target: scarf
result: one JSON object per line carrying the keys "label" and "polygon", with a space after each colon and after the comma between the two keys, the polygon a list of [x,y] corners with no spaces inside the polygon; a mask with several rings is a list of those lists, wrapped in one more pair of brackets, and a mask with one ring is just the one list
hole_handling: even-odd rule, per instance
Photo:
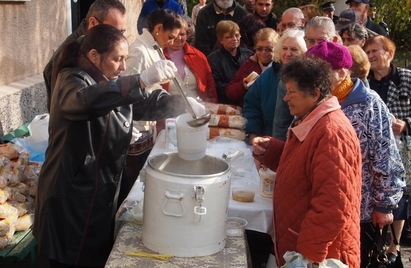
{"label": "scarf", "polygon": [[350,78],[351,77],[347,77],[332,91],[332,95],[336,96],[340,104],[342,103],[351,92],[353,88],[354,84]]}

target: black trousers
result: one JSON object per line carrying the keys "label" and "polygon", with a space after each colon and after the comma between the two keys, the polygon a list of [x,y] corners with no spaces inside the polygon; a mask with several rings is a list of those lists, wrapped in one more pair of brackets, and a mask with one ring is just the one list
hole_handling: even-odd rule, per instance
{"label": "black trousers", "polygon": [[117,204],[117,208],[120,206],[129,193],[131,189],[146,161],[151,151],[151,149],[141,154],[137,155],[127,155],[126,162],[126,166],[124,172],[123,170],[122,178],[119,195]]}

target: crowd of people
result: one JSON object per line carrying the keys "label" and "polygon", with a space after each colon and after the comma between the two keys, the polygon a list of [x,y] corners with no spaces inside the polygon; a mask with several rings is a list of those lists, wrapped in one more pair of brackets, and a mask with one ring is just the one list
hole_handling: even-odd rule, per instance
{"label": "crowd of people", "polygon": [[[123,34],[126,27],[126,9],[119,0],[95,0],[79,28],[60,46],[44,70],[50,116],[49,145],[40,177],[34,231],[40,254],[48,259],[51,267],[103,267],[114,241],[114,218],[118,203],[123,200],[137,175],[128,173],[126,162],[129,145],[139,140],[144,132],[150,133],[154,141],[163,120],[185,112],[184,102],[173,81],[179,81],[193,106],[204,108],[196,101],[235,105],[241,107],[247,122],[245,126],[246,140],[252,147],[256,168],[267,167],[276,172],[273,200],[273,242],[267,250],[274,254],[278,267],[285,264],[284,253],[292,251],[300,253],[312,263],[318,264],[331,257],[353,268],[366,268],[376,232],[392,224],[398,242],[406,231],[411,209],[403,160],[395,139],[411,132],[411,70],[395,66],[393,62],[396,46],[390,38],[387,24],[374,22],[368,13],[373,4],[368,0],[346,0],[347,9],[336,15],[333,2],[289,8],[277,17],[273,12],[274,0],[247,0],[241,5],[233,0],[199,1],[189,17],[185,0],[145,1],[137,22],[139,36],[129,45]],[[392,236],[387,255],[390,261],[395,261],[399,248]],[[138,155],[137,173],[142,167],[151,148]]]}

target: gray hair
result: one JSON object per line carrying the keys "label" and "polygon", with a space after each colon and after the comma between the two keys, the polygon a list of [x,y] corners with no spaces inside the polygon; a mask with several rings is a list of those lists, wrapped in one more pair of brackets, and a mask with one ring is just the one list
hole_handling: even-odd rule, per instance
{"label": "gray hair", "polygon": [[296,7],[291,7],[284,11],[282,15],[283,15],[287,13],[292,13],[299,19],[304,19],[304,15],[301,9],[300,9]]}
{"label": "gray hair", "polygon": [[328,37],[329,38],[333,38],[336,36],[337,36],[334,22],[329,17],[321,16],[315,16],[317,17],[313,17],[311,20],[310,19],[306,25],[305,29],[305,33],[307,33],[307,29],[311,27],[313,27],[315,29],[324,29]]}
{"label": "gray hair", "polygon": [[280,38],[276,44],[274,50],[274,61],[279,62],[281,62],[281,54],[283,43],[285,39],[290,38],[295,39],[298,45],[300,53],[304,54],[307,50],[306,44],[304,38],[304,32],[303,30],[295,29],[289,29],[284,32],[284,33]]}

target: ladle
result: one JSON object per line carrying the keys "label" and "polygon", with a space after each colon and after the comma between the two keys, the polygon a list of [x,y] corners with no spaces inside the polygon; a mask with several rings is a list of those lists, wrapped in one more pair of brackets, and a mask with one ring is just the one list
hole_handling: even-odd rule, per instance
{"label": "ladle", "polygon": [[[180,83],[176,77],[172,78],[174,79],[172,79],[178,90],[180,94],[185,102],[187,107],[193,118],[193,120],[189,121],[187,121],[187,124],[192,127],[199,127],[209,122],[211,115],[208,113],[199,117],[196,115],[185,94],[180,84]],[[153,47],[158,53],[161,59],[165,60],[166,59],[162,51],[159,46],[155,45]],[[177,77],[178,73],[175,73]]]}

